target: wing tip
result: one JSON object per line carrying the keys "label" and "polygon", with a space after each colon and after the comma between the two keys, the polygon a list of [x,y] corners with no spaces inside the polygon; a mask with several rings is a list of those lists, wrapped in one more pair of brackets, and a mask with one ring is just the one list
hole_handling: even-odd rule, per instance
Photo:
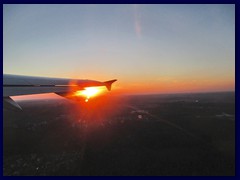
{"label": "wing tip", "polygon": [[22,110],[21,106],[16,103],[12,98],[8,97],[4,97],[3,100],[4,103],[6,108],[9,109],[15,109]]}
{"label": "wing tip", "polygon": [[118,80],[116,79],[112,79],[114,80],[106,81],[104,83],[105,85],[109,92],[110,91],[111,91],[112,84],[116,81]]}

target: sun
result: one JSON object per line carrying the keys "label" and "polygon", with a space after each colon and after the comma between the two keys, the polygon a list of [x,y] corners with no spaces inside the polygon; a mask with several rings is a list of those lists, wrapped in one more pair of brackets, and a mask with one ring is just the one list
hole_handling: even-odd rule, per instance
{"label": "sun", "polygon": [[80,96],[85,97],[85,102],[88,102],[90,98],[94,97],[104,92],[105,88],[103,87],[89,87],[85,88],[86,89],[80,91],[76,91],[74,95],[76,96]]}

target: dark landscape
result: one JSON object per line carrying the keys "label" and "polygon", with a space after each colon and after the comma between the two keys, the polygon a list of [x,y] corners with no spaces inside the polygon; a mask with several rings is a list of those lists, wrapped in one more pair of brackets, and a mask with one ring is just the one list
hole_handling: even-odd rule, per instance
{"label": "dark landscape", "polygon": [[24,175],[43,176],[235,176],[235,92],[223,92],[221,93],[178,94],[166,95],[142,95],[120,96],[108,95],[93,99],[87,103],[83,101],[76,102],[63,99],[55,100],[29,100],[17,102],[24,110],[3,110],[3,176],[20,176]]}

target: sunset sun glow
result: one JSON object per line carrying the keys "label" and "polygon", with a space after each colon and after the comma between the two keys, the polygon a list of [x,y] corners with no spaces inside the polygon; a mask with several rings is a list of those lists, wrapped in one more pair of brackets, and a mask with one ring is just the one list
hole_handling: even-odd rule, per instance
{"label": "sunset sun glow", "polygon": [[80,96],[85,97],[85,102],[89,102],[87,101],[92,97],[94,97],[103,93],[105,89],[105,87],[89,87],[85,88],[86,89],[80,91],[76,91],[74,95],[76,96]]}

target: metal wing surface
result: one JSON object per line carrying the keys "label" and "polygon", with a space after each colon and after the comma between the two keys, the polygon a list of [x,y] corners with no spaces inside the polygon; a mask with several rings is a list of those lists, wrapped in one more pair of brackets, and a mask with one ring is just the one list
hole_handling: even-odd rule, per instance
{"label": "metal wing surface", "polygon": [[102,82],[93,80],[81,79],[76,79],[54,78],[42,77],[26,76],[18,75],[4,74],[3,77],[3,100],[13,105],[16,103],[11,101],[13,100],[9,97],[11,96],[26,95],[34,94],[49,93],[55,93],[59,95],[63,94],[77,91],[82,90],[87,87],[104,86],[110,91],[111,89],[112,83],[116,81],[115,79],[110,81]]}

